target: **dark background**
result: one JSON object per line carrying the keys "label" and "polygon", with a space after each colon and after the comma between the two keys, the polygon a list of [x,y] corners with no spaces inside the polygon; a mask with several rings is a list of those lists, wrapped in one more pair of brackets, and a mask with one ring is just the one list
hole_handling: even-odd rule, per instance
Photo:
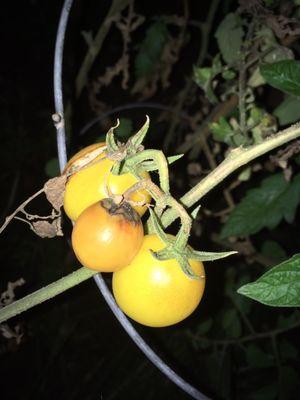
{"label": "dark background", "polygon": [[[100,295],[94,283],[90,280],[19,316],[8,323],[13,327],[18,323],[25,334],[19,346],[12,340],[0,339],[0,370],[1,396],[6,399],[91,399],[189,399],[187,395],[170,382],[148,361],[123,330]],[[45,169],[48,161],[56,157],[56,133],[50,117],[54,111],[53,94],[53,65],[56,31],[63,1],[21,0],[17,2],[6,2],[1,9],[1,56],[0,69],[1,139],[0,178],[2,195],[0,199],[1,220],[15,209],[17,205],[39,189],[48,178]],[[218,318],[218,312],[227,302],[223,295],[225,270],[217,262],[214,271],[208,271],[208,281],[206,293],[201,305],[190,318],[174,327],[155,330],[136,325],[138,330],[164,360],[186,379],[212,398],[260,399],[256,393],[264,384],[253,374],[233,378],[235,366],[232,359],[221,360],[223,374],[219,376],[217,386],[212,380],[214,364],[208,365],[215,349],[196,350],[187,333],[209,317]],[[1,269],[0,290],[4,291],[8,282],[23,277],[27,283],[16,291],[17,297],[21,297],[73,271],[78,264],[68,243],[70,224],[64,220],[65,237],[48,240],[37,237],[20,221],[13,221],[1,237]],[[87,90],[75,102],[74,81],[87,47],[80,32],[84,30],[96,31],[105,17],[110,1],[80,0],[74,2],[67,31],[63,77],[65,98],[71,101],[73,106],[72,127],[68,130],[68,154],[73,154],[81,147],[99,139],[105,132],[106,125],[95,128],[80,137],[77,133],[95,116],[89,104]],[[151,100],[171,105],[173,98],[184,85],[186,77],[190,76],[198,53],[199,33],[195,28],[190,28],[190,37],[172,74],[172,85],[165,91],[158,92]],[[134,33],[133,48],[141,39],[147,26],[155,15],[182,13],[182,2],[138,1],[135,10],[146,17],[146,23]],[[112,115],[107,125],[114,123],[116,117],[133,118],[134,129],[139,127],[147,111],[153,121],[147,144],[161,149],[166,121],[158,122],[158,111],[133,109]],[[118,59],[120,48],[120,33],[112,27],[90,74],[90,79],[101,74]],[[109,109],[139,99],[120,88],[120,79],[116,78],[108,88],[104,88],[99,96]],[[263,232],[260,240],[268,235],[275,239],[283,239],[288,255],[292,255],[299,244],[297,222],[272,233]],[[175,195],[181,195],[193,185],[185,178],[184,161],[173,170],[172,181]],[[190,1],[190,14],[193,20],[204,20],[209,1]],[[271,323],[278,317],[277,311],[262,307],[256,309],[256,316]],[[235,1],[225,1],[216,14],[216,25],[229,10],[237,8]],[[273,368],[258,374],[263,381],[272,384],[278,378]],[[48,212],[47,203],[40,198],[29,207],[41,214]],[[216,204],[220,198],[218,190],[205,200],[205,204]],[[201,242],[207,251],[215,249],[204,233]],[[205,221],[200,229],[214,229],[214,222]],[[172,155],[182,137],[174,138],[174,144],[169,150]],[[292,332],[288,340],[297,342],[297,332]],[[216,43],[212,40],[208,51],[214,52]],[[236,268],[242,271],[245,265],[236,263]],[[200,243],[196,235],[192,240],[192,244]],[[222,265],[230,267],[232,261],[225,261]],[[269,344],[265,345],[266,354],[271,351]],[[224,381],[230,390],[224,394]],[[238,362],[239,354],[232,357]]]}

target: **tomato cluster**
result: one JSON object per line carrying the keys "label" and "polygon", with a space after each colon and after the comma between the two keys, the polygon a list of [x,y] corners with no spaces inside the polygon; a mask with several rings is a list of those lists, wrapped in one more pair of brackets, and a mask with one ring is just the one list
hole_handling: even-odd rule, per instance
{"label": "tomato cluster", "polygon": [[[175,259],[162,261],[155,257],[154,253],[164,248],[164,245],[157,235],[144,235],[141,217],[146,210],[146,206],[133,206],[119,196],[107,197],[106,184],[113,195],[122,195],[125,191],[136,183],[137,179],[132,174],[124,174],[117,176],[110,173],[113,163],[106,155],[105,150],[90,164],[71,175],[67,183],[64,200],[64,208],[66,213],[74,223],[72,235],[72,244],[75,254],[80,262],[86,267],[101,272],[113,272],[113,293],[117,303],[124,313],[139,323],[153,327],[160,327],[172,325],[183,320],[193,312],[201,300],[205,284],[205,279],[195,280],[185,275]],[[69,170],[75,162],[90,152],[105,145],[101,143],[92,145],[80,151],[69,162],[65,171]],[[194,260],[189,260],[191,268],[196,275],[204,277],[205,272],[202,262]],[[151,201],[148,191],[141,191],[132,193],[131,200],[138,202],[143,200],[147,203]],[[150,177],[146,171],[143,176]]]}

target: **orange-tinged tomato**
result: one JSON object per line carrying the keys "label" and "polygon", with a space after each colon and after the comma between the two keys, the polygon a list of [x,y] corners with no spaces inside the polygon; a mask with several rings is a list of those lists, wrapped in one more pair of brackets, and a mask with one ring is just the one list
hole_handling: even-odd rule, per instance
{"label": "orange-tinged tomato", "polygon": [[189,260],[191,266],[195,274],[204,277],[199,280],[192,279],[185,275],[176,260],[169,260],[161,261],[153,257],[150,250],[156,251],[161,250],[165,246],[156,234],[144,236],[143,244],[138,253],[129,265],[113,274],[113,293],[117,303],[124,313],[139,323],[152,327],[163,327],[171,325],[181,321],[190,315],[198,305],[202,297],[205,286],[205,272],[202,262],[194,260]]}
{"label": "orange-tinged tomato", "polygon": [[124,202],[120,205],[116,205],[112,199],[107,198],[97,202],[85,209],[81,214],[75,223],[72,233],[72,247],[78,259],[85,267],[102,272],[113,272],[129,264],[140,249],[143,239],[143,226],[139,214],[131,207],[129,203]]}
{"label": "orange-tinged tomato", "polygon": [[[71,220],[76,221],[79,216],[87,207],[96,202],[107,197],[106,184],[111,192],[116,195],[121,195],[138,181],[133,175],[128,173],[120,175],[114,175],[110,172],[114,162],[106,157],[105,151],[97,157],[90,165],[72,175],[67,182],[64,197],[64,209],[66,213]],[[72,157],[66,166],[65,171],[71,167],[73,163],[90,152],[98,148],[105,146],[105,143],[96,143],[83,149]],[[141,190],[132,194],[131,199],[136,202],[142,202],[149,203],[151,198],[147,191]],[[133,206],[136,211],[142,216],[148,208],[145,206]],[[142,174],[142,178],[149,179],[150,175],[146,172]]]}

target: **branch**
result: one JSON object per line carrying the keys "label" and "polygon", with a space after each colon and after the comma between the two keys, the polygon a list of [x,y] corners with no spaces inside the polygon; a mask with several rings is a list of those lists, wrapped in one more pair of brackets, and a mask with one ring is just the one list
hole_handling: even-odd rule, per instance
{"label": "branch", "polygon": [[275,337],[278,335],[283,334],[289,331],[300,327],[300,321],[299,321],[285,328],[279,328],[269,331],[256,333],[238,338],[230,339],[216,339],[204,337],[189,333],[189,336],[195,340],[201,342],[201,341],[209,343],[213,345],[222,345],[239,344],[257,340],[266,339],[271,337]]}
{"label": "branch", "polygon": [[41,194],[44,193],[44,187],[41,189],[22,203],[12,214],[7,217],[6,218],[4,223],[0,228],[0,234],[2,233],[7,226],[16,215],[18,212],[23,211],[27,204],[28,204],[35,198]]}
{"label": "branch", "polygon": [[[223,162],[201,181],[183,196],[180,200],[183,205],[187,207],[191,207],[197,202],[206,194],[236,170],[264,154],[300,136],[300,123],[298,123],[265,139],[263,143],[245,148],[240,147],[232,150],[231,151]],[[162,223],[165,228],[172,223],[176,218],[174,212],[171,210],[167,210],[162,217]]]}
{"label": "branch", "polygon": [[57,281],[50,284],[45,287],[38,290],[30,294],[19,300],[12,303],[5,307],[0,310],[0,323],[21,313],[43,302],[52,298],[70,288],[77,285],[82,282],[88,279],[97,273],[97,271],[93,271],[86,268],[80,268],[74,272],[62,278]]}

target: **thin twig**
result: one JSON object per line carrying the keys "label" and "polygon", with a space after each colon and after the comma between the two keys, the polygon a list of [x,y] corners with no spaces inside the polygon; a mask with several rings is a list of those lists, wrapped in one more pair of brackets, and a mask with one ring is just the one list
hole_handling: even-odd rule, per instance
{"label": "thin twig", "polygon": [[[189,207],[193,206],[197,202],[205,195],[232,173],[244,165],[245,165],[264,154],[300,136],[300,123],[297,123],[286,129],[278,132],[278,133],[268,137],[262,143],[244,148],[241,147],[233,149],[231,151],[223,162],[202,180],[183,196],[181,197],[180,201],[184,206]],[[162,223],[165,228],[177,218],[172,210],[167,210],[162,217]]]}
{"label": "thin twig", "polygon": [[7,217],[6,218],[4,223],[0,228],[0,234],[4,231],[7,226],[16,215],[18,212],[23,211],[23,210],[26,206],[28,204],[35,198],[45,191],[43,187],[42,189],[41,189],[22,203],[12,214]]}
{"label": "thin twig", "polygon": [[265,332],[261,332],[249,335],[244,336],[239,338],[227,339],[218,339],[205,337],[196,335],[189,332],[188,335],[196,341],[209,343],[213,345],[217,345],[234,344],[238,345],[242,343],[246,343],[246,342],[259,340],[268,339],[274,336],[275,337],[278,335],[283,334],[289,331],[300,327],[300,321],[296,322],[298,323],[293,324],[288,327],[284,328],[279,328]]}

